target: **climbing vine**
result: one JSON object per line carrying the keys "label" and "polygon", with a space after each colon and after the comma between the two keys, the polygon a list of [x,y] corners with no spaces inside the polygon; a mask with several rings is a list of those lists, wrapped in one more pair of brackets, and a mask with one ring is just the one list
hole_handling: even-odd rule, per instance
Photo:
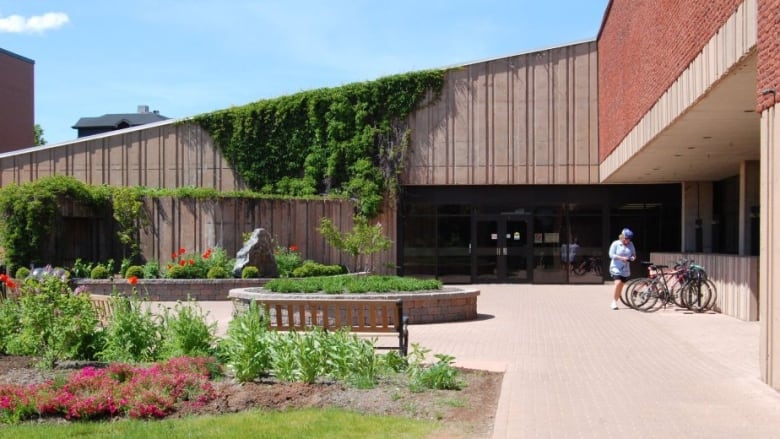
{"label": "climbing vine", "polygon": [[5,185],[0,190],[0,244],[5,252],[5,262],[8,268],[43,262],[41,254],[42,248],[61,218],[59,204],[66,199],[94,208],[108,205],[107,191],[92,189],[71,177],[61,176],[53,176],[30,183]]}
{"label": "climbing vine", "polygon": [[349,84],[341,87],[317,89],[197,116],[193,120],[210,133],[228,161],[250,188],[262,193],[295,196],[337,194],[358,200],[358,212],[369,218],[378,213],[385,195],[394,193],[410,137],[406,123],[407,117],[423,104],[438,99],[444,83],[445,70],[428,70],[385,77],[372,81]]}

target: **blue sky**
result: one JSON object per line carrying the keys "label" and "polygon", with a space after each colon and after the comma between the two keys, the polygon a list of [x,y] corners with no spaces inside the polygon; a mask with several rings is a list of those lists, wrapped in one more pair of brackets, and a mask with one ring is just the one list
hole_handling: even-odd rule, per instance
{"label": "blue sky", "polygon": [[94,117],[109,113],[133,113],[140,104],[176,119],[315,88],[336,86],[410,71],[451,66],[596,38],[608,0],[549,0],[481,1],[397,0],[389,2],[353,0],[206,1],[188,0],[113,2],[102,0],[56,1],[36,0],[0,0],[0,47],[35,61],[35,122],[41,125],[48,144],[77,138],[76,130],[71,128],[80,117]]}

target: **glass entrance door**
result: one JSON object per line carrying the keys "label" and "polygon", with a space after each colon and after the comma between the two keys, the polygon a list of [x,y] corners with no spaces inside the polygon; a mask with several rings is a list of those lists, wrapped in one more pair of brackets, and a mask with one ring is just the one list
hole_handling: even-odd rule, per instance
{"label": "glass entrance door", "polygon": [[528,216],[509,215],[475,216],[474,225],[475,248],[473,252],[472,275],[474,282],[530,282],[529,260],[531,255],[530,236],[530,221]]}

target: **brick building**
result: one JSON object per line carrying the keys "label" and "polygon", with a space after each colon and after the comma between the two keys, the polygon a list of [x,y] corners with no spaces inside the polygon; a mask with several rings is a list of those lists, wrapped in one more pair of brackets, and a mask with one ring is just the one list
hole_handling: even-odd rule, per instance
{"label": "brick building", "polygon": [[0,153],[33,146],[34,142],[34,61],[6,50],[0,48]]}

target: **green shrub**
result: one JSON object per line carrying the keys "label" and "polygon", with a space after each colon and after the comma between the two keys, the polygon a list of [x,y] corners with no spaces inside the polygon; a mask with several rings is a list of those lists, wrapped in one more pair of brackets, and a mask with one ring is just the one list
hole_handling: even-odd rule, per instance
{"label": "green shrub", "polygon": [[258,278],[259,276],[259,270],[257,267],[253,266],[244,266],[241,272],[241,279]]}
{"label": "green shrub", "polygon": [[29,355],[41,358],[41,365],[51,367],[58,360],[92,360],[99,347],[96,327],[97,315],[87,295],[74,295],[64,279],[54,276],[46,276],[40,279],[29,278],[20,286],[19,307],[19,328],[6,338],[7,352],[13,355]]}
{"label": "green shrub", "polygon": [[224,279],[229,277],[229,275],[225,268],[221,266],[212,266],[208,271],[206,277],[209,279]]}
{"label": "green shrub", "polygon": [[147,362],[156,360],[160,349],[162,328],[148,307],[144,306],[141,299],[136,296],[128,297],[119,295],[115,293],[112,297],[114,311],[108,326],[104,332],[105,343],[103,349],[96,355],[100,360],[112,362]]}
{"label": "green shrub", "polygon": [[234,373],[237,380],[241,382],[248,382],[268,373],[271,366],[271,334],[275,334],[269,330],[269,322],[265,315],[265,310],[257,305],[255,301],[251,301],[248,309],[235,315],[229,323],[226,335],[219,343],[219,356],[222,360]]}
{"label": "green shrub", "polygon": [[30,269],[26,267],[22,266],[22,267],[18,268],[16,272],[15,273],[15,278],[18,279],[23,279],[27,278],[30,274]]}
{"label": "green shrub", "polygon": [[292,275],[293,270],[302,265],[302,259],[297,246],[292,245],[288,247],[279,247],[275,250],[274,255],[280,277],[288,277]]}
{"label": "green shrub", "polygon": [[178,301],[172,313],[166,308],[163,319],[164,326],[160,358],[167,359],[184,356],[196,357],[201,356],[207,357],[213,355],[215,342],[216,323],[207,324],[206,316],[194,300],[189,300],[186,304]]}
{"label": "green shrub", "polygon": [[171,265],[168,269],[164,275],[168,278],[175,279],[183,279],[188,277],[185,267],[180,265]]}
{"label": "green shrub", "polygon": [[336,276],[327,276],[300,278],[272,279],[263,287],[271,291],[284,293],[293,292],[316,292],[320,291],[330,294],[374,292],[383,293],[397,291],[407,291],[411,292],[418,291],[439,290],[443,287],[441,281],[434,279],[421,279],[392,276],[381,276],[377,275],[357,276],[340,275]]}
{"label": "green shrub", "polygon": [[19,300],[9,299],[0,302],[0,353],[5,354],[7,353],[7,345],[9,340],[14,337],[21,326],[21,308]]}
{"label": "green shrub", "polygon": [[91,270],[90,275],[90,279],[107,279],[110,277],[110,273],[107,267],[103,265],[97,265]]}
{"label": "green shrub", "polygon": [[144,278],[145,273],[144,268],[144,267],[136,265],[131,265],[126,269],[125,274],[125,278],[129,278],[133,276],[137,277],[138,278]]}
{"label": "green shrub", "polygon": [[[234,260],[229,258],[225,250],[218,247],[208,249],[202,253],[187,253],[183,247],[173,254],[173,260],[167,264],[163,276],[167,278],[192,279],[202,279],[207,278],[208,272],[212,267],[221,267],[228,273],[231,273]],[[173,273],[169,272],[173,269]]]}
{"label": "green shrub", "polygon": [[315,262],[316,261],[307,260],[299,267],[295,268],[292,272],[292,277],[330,276],[344,274],[343,267],[339,265],[326,265]]}
{"label": "green shrub", "polygon": [[144,274],[143,278],[148,279],[155,279],[160,277],[160,267],[158,261],[149,261],[144,264],[143,269],[143,274]]}

